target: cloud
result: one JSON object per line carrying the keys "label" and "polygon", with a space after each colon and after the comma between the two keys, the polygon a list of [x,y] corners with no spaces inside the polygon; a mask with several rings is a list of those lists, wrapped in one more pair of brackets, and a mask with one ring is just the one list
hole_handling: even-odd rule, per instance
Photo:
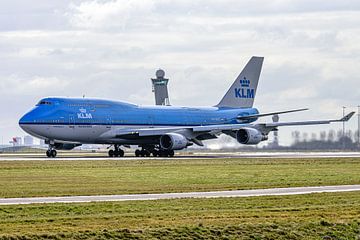
{"label": "cloud", "polygon": [[[264,111],[309,107],[313,110],[305,114],[284,116],[281,120],[293,120],[299,118],[325,118],[338,114],[342,105],[356,105],[360,94],[357,89],[358,63],[360,59],[360,2],[355,0],[345,1],[296,0],[292,1],[279,0],[273,1],[258,0],[236,1],[174,0],[143,1],[137,0],[111,0],[61,1],[54,3],[44,0],[39,0],[36,4],[5,0],[0,11],[0,107],[14,113],[2,117],[11,128],[0,129],[0,132],[20,132],[14,119],[31,107],[42,97],[52,95],[98,97],[130,101],[142,104],[153,104],[150,79],[158,68],[164,68],[170,80],[169,89],[171,103],[177,105],[215,105],[220,99],[252,55],[266,56],[255,104]],[[283,129],[279,132],[285,134],[292,130]],[[11,101],[16,103],[9,107]]]}
{"label": "cloud", "polygon": [[35,76],[27,78],[28,77],[21,77],[16,75],[12,75],[1,79],[0,87],[0,91],[3,92],[3,95],[19,95],[17,96],[25,95],[29,95],[35,93],[56,93],[54,92],[60,93],[64,89],[69,86],[69,82],[65,80],[61,80],[56,77],[49,77]]}
{"label": "cloud", "polygon": [[154,1],[150,0],[126,0],[124,1],[89,1],[80,3],[79,5],[71,4],[70,7],[73,12],[70,19],[71,24],[76,27],[85,28],[104,28],[121,27],[123,28],[133,20],[136,18],[136,20],[145,20],[147,16],[151,11],[154,5]]}

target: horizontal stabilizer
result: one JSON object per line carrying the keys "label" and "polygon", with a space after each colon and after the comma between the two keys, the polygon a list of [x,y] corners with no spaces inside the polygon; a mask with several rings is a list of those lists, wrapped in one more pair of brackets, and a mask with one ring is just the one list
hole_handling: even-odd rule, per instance
{"label": "horizontal stabilizer", "polygon": [[274,115],[281,114],[297,112],[309,110],[308,108],[302,108],[304,109],[299,109],[284,111],[274,112],[262,114],[257,114],[242,116],[238,116],[237,119],[240,120],[246,120],[262,117]]}

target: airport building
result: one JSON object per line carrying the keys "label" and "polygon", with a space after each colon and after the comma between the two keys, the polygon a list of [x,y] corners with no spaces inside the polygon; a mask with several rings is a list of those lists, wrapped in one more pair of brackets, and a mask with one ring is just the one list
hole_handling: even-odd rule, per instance
{"label": "airport building", "polygon": [[33,146],[34,144],[34,138],[28,135],[24,137],[24,145],[27,146]]}

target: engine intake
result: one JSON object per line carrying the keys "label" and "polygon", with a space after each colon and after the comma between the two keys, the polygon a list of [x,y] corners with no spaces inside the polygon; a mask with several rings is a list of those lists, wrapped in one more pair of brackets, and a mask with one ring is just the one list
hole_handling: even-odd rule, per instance
{"label": "engine intake", "polygon": [[185,148],[189,145],[190,145],[189,141],[183,135],[176,133],[167,133],[169,134],[162,135],[160,138],[160,146],[162,149],[169,150],[180,150]]}
{"label": "engine intake", "polygon": [[268,139],[268,136],[263,134],[258,130],[253,128],[242,128],[237,131],[236,136],[237,141],[242,144],[246,144],[250,145],[252,144],[256,144],[260,143],[260,142]]}

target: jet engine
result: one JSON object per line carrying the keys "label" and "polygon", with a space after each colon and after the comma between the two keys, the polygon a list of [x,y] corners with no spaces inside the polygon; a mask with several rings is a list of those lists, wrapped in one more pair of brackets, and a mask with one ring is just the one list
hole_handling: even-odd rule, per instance
{"label": "jet engine", "polygon": [[79,146],[81,146],[81,144],[64,143],[55,143],[54,146],[55,149],[60,150],[71,150],[76,147]]}
{"label": "jet engine", "polygon": [[162,149],[169,150],[180,150],[185,148],[189,145],[190,145],[188,140],[183,135],[176,133],[167,133],[169,134],[162,135],[160,138],[160,146]]}
{"label": "jet engine", "polygon": [[253,144],[257,144],[260,142],[268,139],[267,135],[262,134],[259,130],[252,128],[242,128],[237,131],[236,136],[237,141],[242,144],[249,144],[247,145]]}

